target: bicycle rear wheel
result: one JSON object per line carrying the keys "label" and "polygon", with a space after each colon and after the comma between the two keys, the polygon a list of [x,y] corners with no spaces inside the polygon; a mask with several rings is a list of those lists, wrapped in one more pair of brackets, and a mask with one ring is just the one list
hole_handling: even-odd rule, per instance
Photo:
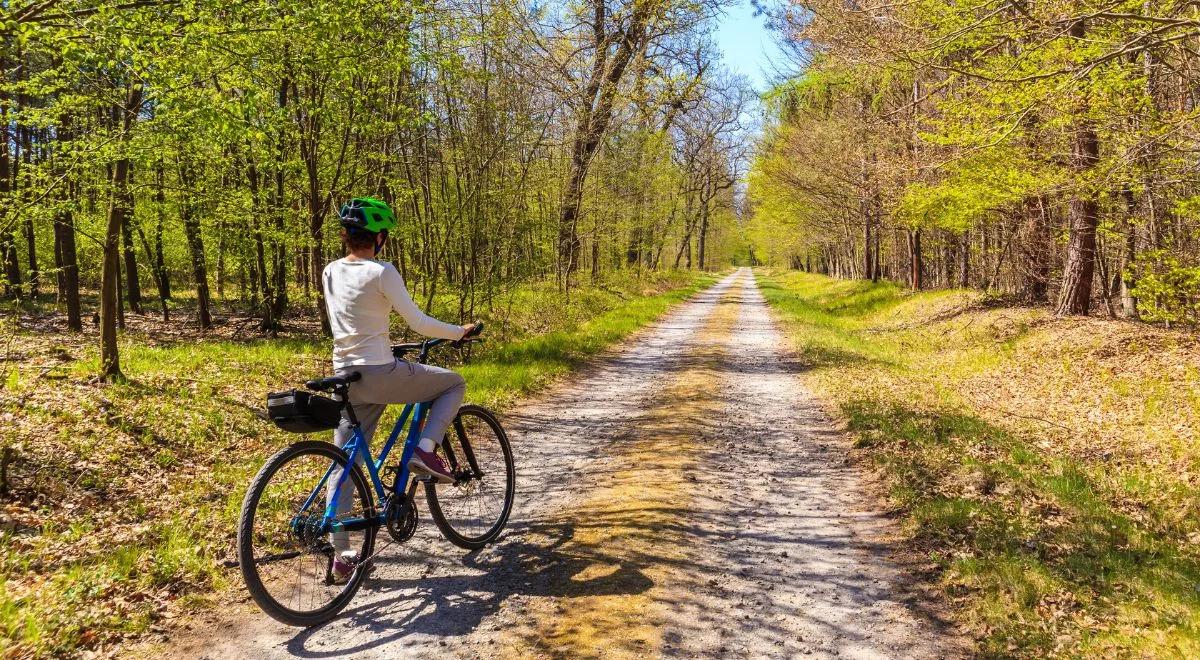
{"label": "bicycle rear wheel", "polygon": [[445,538],[457,546],[468,549],[477,549],[492,541],[500,534],[510,514],[515,492],[515,472],[511,450],[506,434],[493,413],[479,406],[466,405],[461,408],[439,451],[447,459],[453,454],[456,471],[465,475],[472,471],[471,457],[482,476],[466,478],[453,485],[426,484],[426,497],[432,518]]}
{"label": "bicycle rear wheel", "polygon": [[[371,558],[377,527],[339,533],[338,537],[320,531],[326,507],[326,493],[349,463],[344,451],[327,442],[305,441],[293,444],[281,450],[269,459],[252,482],[243,502],[238,531],[239,564],[248,589],[256,603],[272,618],[289,625],[312,626],[329,620],[348,604],[368,572],[369,562],[361,561],[344,584],[336,584],[331,571],[336,553],[358,561]],[[374,519],[375,511],[370,490],[359,467],[353,466],[341,493],[338,520]]]}

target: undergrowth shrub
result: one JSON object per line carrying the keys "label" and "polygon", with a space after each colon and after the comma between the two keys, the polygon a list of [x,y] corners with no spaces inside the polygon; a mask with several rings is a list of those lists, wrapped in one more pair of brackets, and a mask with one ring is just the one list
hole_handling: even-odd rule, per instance
{"label": "undergrowth shrub", "polygon": [[1142,253],[1134,267],[1141,273],[1131,293],[1139,299],[1139,309],[1143,320],[1152,322],[1181,323],[1193,326],[1200,325],[1200,266],[1188,266],[1180,263],[1179,259],[1161,250]]}

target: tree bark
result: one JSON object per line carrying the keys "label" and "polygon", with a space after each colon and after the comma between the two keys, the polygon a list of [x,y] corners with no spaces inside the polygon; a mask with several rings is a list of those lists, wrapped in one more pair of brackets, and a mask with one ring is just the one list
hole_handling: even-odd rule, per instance
{"label": "tree bark", "polygon": [[[26,206],[26,211],[23,223],[23,235],[26,245],[26,255],[28,267],[28,294],[31,299],[36,299],[39,292],[39,274],[36,244],[36,237],[31,206]],[[33,164],[32,133],[30,126],[22,126],[20,130],[22,166],[28,171]],[[27,95],[22,94],[18,96],[20,106],[26,106],[30,103]],[[22,196],[26,201],[30,201],[32,191],[27,184]],[[25,59],[23,69],[28,71],[29,66],[29,60]]]}
{"label": "tree bark", "polygon": [[196,290],[198,307],[197,318],[200,329],[205,330],[212,326],[211,305],[206,258],[199,218],[190,191],[194,189],[195,175],[192,164],[185,161],[180,163],[180,179],[185,189],[185,198],[182,205],[182,216]]}
{"label": "tree bark", "polygon": [[[126,299],[130,310],[138,314],[142,314],[141,301],[141,292],[137,269],[137,265],[133,241],[133,235],[131,226],[133,215],[133,200],[130,196],[126,219],[122,226],[122,237],[126,290]],[[128,176],[131,180],[133,175],[131,170]]]}
{"label": "tree bark", "polygon": [[[260,214],[254,214],[252,221],[254,244],[254,264],[251,274],[253,290],[262,294],[261,310],[262,316],[260,328],[273,334],[277,331],[277,324],[274,316],[273,283],[268,274],[267,259],[267,249],[263,229],[264,220]],[[256,208],[263,208],[260,186],[259,171],[252,162],[247,169],[247,178],[250,187],[252,202]]]}
{"label": "tree bark", "polygon": [[[277,140],[277,154],[274,166],[274,186],[270,199],[276,235],[272,242],[272,275],[274,283],[270,314],[272,326],[269,331],[273,333],[279,329],[288,304],[287,276],[288,253],[286,243],[281,239],[285,234],[286,219],[285,176],[285,165],[287,154],[286,130],[281,126]],[[288,91],[291,83],[289,76],[285,75],[281,80],[277,96],[277,101],[281,112],[285,112],[289,103]]]}
{"label": "tree bark", "polygon": [[[1056,309],[1058,315],[1085,315],[1090,312],[1091,298],[1095,266],[1096,242],[1099,208],[1097,197],[1091,186],[1088,176],[1099,160],[1099,142],[1093,123],[1085,117],[1081,117],[1075,125],[1071,163],[1080,187],[1071,198],[1068,211],[1069,237],[1062,284]],[[1071,28],[1071,35],[1081,39],[1086,32],[1081,21]],[[1086,110],[1086,101],[1081,110]]]}
{"label": "tree bark", "polygon": [[169,322],[169,309],[168,304],[171,298],[171,293],[169,272],[165,264],[163,244],[163,230],[166,216],[165,197],[165,167],[161,160],[157,166],[156,179],[157,184],[155,196],[156,207],[156,220],[154,232],[154,241],[152,254],[150,246],[140,228],[139,228],[148,257],[152,263],[163,322]]}
{"label": "tree bark", "polygon": [[[10,153],[10,141],[7,134],[9,123],[9,99],[5,84],[0,86],[0,126],[5,127],[4,139],[0,139],[0,198],[4,203],[0,205],[0,228],[11,227],[15,220],[8,217],[13,206],[10,196],[11,192],[12,164]],[[0,230],[0,258],[4,263],[6,297],[19,297],[20,272],[16,262],[15,251],[12,246],[12,232],[8,230]],[[0,72],[6,72],[8,68],[8,60],[0,48]]]}
{"label": "tree bark", "polygon": [[959,286],[962,290],[970,288],[970,235],[969,230],[963,233],[961,241],[961,257],[959,269]]}
{"label": "tree bark", "polygon": [[129,83],[124,105],[117,108],[120,114],[119,156],[113,164],[112,193],[104,238],[100,301],[101,380],[114,380],[122,377],[117,343],[117,317],[120,311],[118,292],[120,269],[119,242],[123,225],[127,221],[130,205],[128,178],[130,164],[127,152],[133,126],[142,103],[142,89],[138,83]]}
{"label": "tree bark", "polygon": [[579,264],[580,239],[577,233],[584,186],[590,164],[611,124],[616,96],[628,65],[645,46],[648,24],[658,4],[651,2],[634,3],[626,29],[610,32],[607,23],[609,19],[605,0],[592,0],[593,57],[592,68],[586,83],[572,139],[571,161],[559,216],[558,235],[558,266],[560,286],[569,291],[571,276]]}
{"label": "tree bark", "polygon": [[1126,232],[1125,248],[1121,262],[1120,275],[1120,295],[1122,306],[1122,313],[1126,318],[1135,319],[1140,319],[1138,298],[1132,293],[1137,283],[1134,271],[1138,249],[1137,233],[1138,228],[1131,220]]}
{"label": "tree bark", "polygon": [[864,249],[863,253],[864,261],[864,279],[876,280],[878,275],[876,272],[874,261],[875,256],[872,247],[872,227],[870,211],[864,207],[864,218],[863,227]]}
{"label": "tree bark", "polygon": [[61,208],[55,214],[54,227],[55,249],[55,265],[57,272],[57,286],[59,298],[65,303],[68,329],[77,332],[82,330],[82,322],[77,253],[73,212],[68,208]]}
{"label": "tree bark", "polygon": [[923,270],[924,272],[922,245],[922,229],[916,229],[908,231],[908,237],[910,261],[910,286],[915,291],[920,291],[923,287]]}
{"label": "tree bark", "polygon": [[[73,210],[71,205],[77,192],[74,182],[68,178],[68,166],[56,148],[52,156],[52,167],[54,174],[62,179],[62,186],[54,216],[54,260],[58,298],[65,304],[68,330],[82,332],[82,322],[77,251]],[[70,115],[63,114],[55,133],[56,147],[71,142]]]}
{"label": "tree bark", "polygon": [[1047,301],[1050,274],[1051,250],[1050,222],[1047,216],[1045,195],[1031,195],[1024,200],[1023,209],[1025,229],[1024,239],[1021,243],[1023,277],[1021,297],[1028,302],[1043,303]]}
{"label": "tree bark", "polygon": [[706,175],[706,179],[704,188],[701,193],[700,223],[697,256],[699,270],[704,271],[706,266],[706,255],[707,233],[709,222],[710,205],[712,194],[712,185],[711,178]]}

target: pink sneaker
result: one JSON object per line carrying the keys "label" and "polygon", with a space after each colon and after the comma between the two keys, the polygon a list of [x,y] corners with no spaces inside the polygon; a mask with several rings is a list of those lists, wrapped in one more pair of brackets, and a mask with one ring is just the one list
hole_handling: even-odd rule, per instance
{"label": "pink sneaker", "polygon": [[447,463],[439,456],[433,452],[424,451],[418,447],[414,451],[409,463],[410,469],[429,474],[435,477],[438,483],[454,483],[455,479]]}
{"label": "pink sneaker", "polygon": [[349,580],[355,570],[356,566],[354,561],[357,557],[353,552],[337,554],[333,560],[331,570],[331,580],[333,585],[345,585]]}

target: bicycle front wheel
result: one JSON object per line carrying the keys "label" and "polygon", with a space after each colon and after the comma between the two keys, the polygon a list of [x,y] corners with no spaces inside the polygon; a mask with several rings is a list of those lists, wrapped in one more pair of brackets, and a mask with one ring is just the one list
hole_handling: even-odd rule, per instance
{"label": "bicycle front wheel", "polygon": [[[270,458],[252,482],[243,502],[238,531],[239,564],[250,595],[265,613],[287,625],[312,626],[331,619],[348,604],[368,572],[377,526],[333,534],[322,531],[329,490],[337,484],[339,475],[349,464],[344,451],[327,442],[305,441],[289,445]],[[376,514],[367,482],[358,466],[352,466],[339,494],[337,521],[372,520]],[[333,560],[339,558],[355,567],[348,579],[336,579]]]}
{"label": "bicycle front wheel", "polygon": [[494,414],[479,406],[465,405],[460,410],[438,451],[447,459],[453,456],[456,471],[465,474],[477,467],[481,476],[472,475],[453,485],[426,484],[426,497],[432,518],[445,538],[457,546],[468,549],[477,549],[492,541],[500,534],[510,514],[515,492],[515,472],[511,449],[506,434]]}

